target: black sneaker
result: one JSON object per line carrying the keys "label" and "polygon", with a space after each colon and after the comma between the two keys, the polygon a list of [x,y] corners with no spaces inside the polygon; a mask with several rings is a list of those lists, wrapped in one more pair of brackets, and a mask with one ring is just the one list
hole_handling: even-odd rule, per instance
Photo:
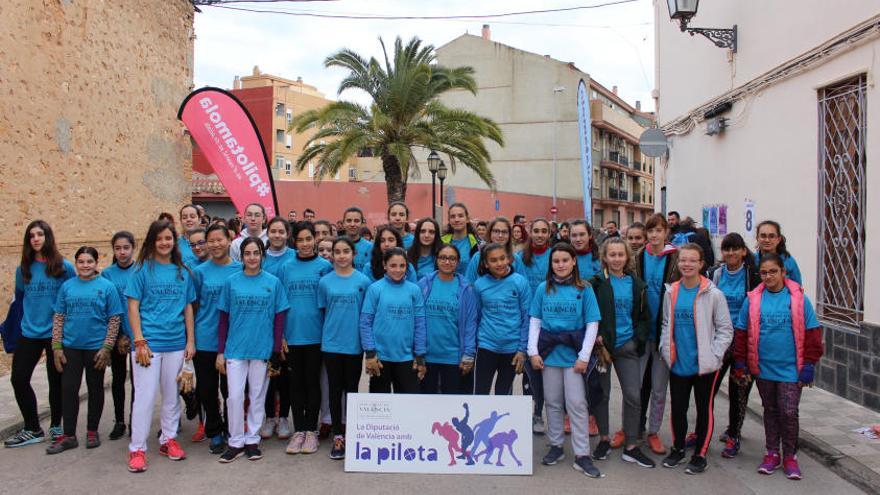
{"label": "black sneaker", "polygon": [[108,437],[111,440],[117,440],[121,438],[125,435],[126,431],[126,426],[124,422],[116,422],[113,428]]}
{"label": "black sneaker", "polygon": [[335,435],[333,441],[333,446],[330,452],[329,457],[334,460],[341,460],[345,458],[345,441],[344,437],[340,435]]}
{"label": "black sneaker", "polygon": [[610,442],[606,440],[601,440],[597,445],[595,449],[592,454],[592,458],[595,460],[604,460],[608,459],[609,452],[610,448]]}
{"label": "black sneaker", "polygon": [[249,460],[254,461],[261,459],[263,456],[261,450],[257,444],[248,444],[244,446],[245,455]]}
{"label": "black sneaker", "polygon": [[222,434],[219,434],[211,438],[209,445],[209,451],[211,454],[218,455],[222,454],[226,449],[226,440]]}
{"label": "black sneaker", "polygon": [[664,459],[662,463],[664,467],[670,468],[674,468],[684,461],[686,454],[683,449],[679,449],[672,447],[668,456]]}
{"label": "black sneaker", "polygon": [[46,440],[45,434],[41,429],[32,431],[26,429],[22,429],[15,434],[15,435],[4,442],[4,446],[7,448],[15,448],[42,442]]}
{"label": "black sneaker", "polygon": [[230,463],[245,454],[245,448],[236,448],[230,446],[220,457],[218,460],[221,463]]}
{"label": "black sneaker", "polygon": [[86,448],[89,449],[93,449],[99,447],[101,444],[99,433],[96,431],[87,431]]}
{"label": "black sneaker", "polygon": [[706,470],[708,466],[706,458],[701,456],[693,455],[685,470],[685,473],[690,474],[698,474],[702,473]]}
{"label": "black sneaker", "polygon": [[598,468],[596,468],[589,456],[577,456],[572,467],[576,470],[591,478],[599,478],[603,477]]}
{"label": "black sneaker", "polygon": [[626,462],[635,463],[642,467],[649,468],[657,467],[654,461],[648,457],[636,446],[631,449],[622,451],[622,459]]}
{"label": "black sneaker", "polygon": [[68,437],[62,436],[57,440],[53,443],[47,447],[46,452],[49,455],[58,454],[67,450],[79,447],[78,446],[78,440],[74,437]]}
{"label": "black sneaker", "polygon": [[559,461],[564,460],[565,457],[563,447],[561,446],[551,446],[548,452],[542,459],[542,464],[547,465],[555,465]]}

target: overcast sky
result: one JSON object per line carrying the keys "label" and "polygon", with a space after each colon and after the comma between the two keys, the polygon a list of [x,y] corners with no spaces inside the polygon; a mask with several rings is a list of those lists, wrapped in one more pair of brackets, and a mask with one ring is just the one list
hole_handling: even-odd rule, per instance
{"label": "overcast sky", "polygon": [[[380,56],[379,36],[390,46],[397,35],[407,40],[414,35],[438,47],[466,32],[479,36],[482,24],[490,24],[493,40],[516,48],[570,62],[607,87],[617,85],[621,96],[631,104],[640,99],[645,110],[653,110],[654,38],[652,0],[639,0],[630,3],[583,10],[486,19],[458,20],[359,20],[318,18],[279,14],[243,12],[202,6],[195,20],[195,87],[207,85],[230,88],[235,75],[250,75],[255,64],[264,72],[292,79],[301,76],[306,83],[315,86],[329,97],[336,99],[338,84],[344,76],[343,69],[324,69],[323,62],[327,56],[341,48],[350,48],[365,56]],[[414,0],[340,0],[329,2],[295,3],[291,2],[235,3],[235,7],[342,14],[441,16],[460,15],[478,15],[601,4],[609,0],[503,0],[450,0],[436,1]],[[362,100],[360,95],[344,93],[340,99]]]}

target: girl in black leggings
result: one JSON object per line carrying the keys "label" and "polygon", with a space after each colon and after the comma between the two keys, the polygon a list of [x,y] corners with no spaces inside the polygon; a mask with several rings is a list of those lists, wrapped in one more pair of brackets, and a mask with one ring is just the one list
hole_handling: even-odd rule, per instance
{"label": "girl in black leggings", "polygon": [[[23,308],[21,331],[13,357],[11,373],[11,381],[16,400],[24,420],[24,428],[4,442],[7,448],[19,447],[44,441],[46,437],[40,426],[35,393],[30,383],[32,375],[45,350],[47,357],[52,355],[51,343],[53,311],[52,307],[62,283],[76,275],[73,266],[61,256],[57,249],[52,228],[43,220],[35,220],[26,227],[22,251],[22,261],[15,274],[15,298],[22,300]],[[46,359],[46,366],[49,385],[49,400],[51,415],[49,434],[52,440],[62,435],[61,424],[62,409],[61,404],[61,375],[54,367],[51,359]]]}

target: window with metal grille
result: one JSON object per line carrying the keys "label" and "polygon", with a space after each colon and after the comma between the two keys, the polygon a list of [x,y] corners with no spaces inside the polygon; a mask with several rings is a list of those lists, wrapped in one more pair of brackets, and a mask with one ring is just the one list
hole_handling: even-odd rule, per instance
{"label": "window with metal grille", "polygon": [[820,318],[830,323],[857,328],[864,314],[865,233],[866,197],[866,158],[865,153],[866,131],[866,75],[863,74],[818,90],[819,129],[818,172],[819,182],[817,307]]}

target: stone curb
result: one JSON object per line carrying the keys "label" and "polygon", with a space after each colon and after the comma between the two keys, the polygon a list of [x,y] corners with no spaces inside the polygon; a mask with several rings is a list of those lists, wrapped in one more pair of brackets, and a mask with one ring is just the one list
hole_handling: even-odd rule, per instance
{"label": "stone curb", "polygon": [[[880,474],[860,462],[856,459],[840,451],[804,429],[800,429],[799,436],[799,448],[803,449],[812,457],[827,467],[836,474],[868,494],[875,494],[880,486]],[[749,414],[763,423],[763,417],[761,412],[749,405],[747,409]],[[726,390],[722,389],[718,392],[729,398]]]}

